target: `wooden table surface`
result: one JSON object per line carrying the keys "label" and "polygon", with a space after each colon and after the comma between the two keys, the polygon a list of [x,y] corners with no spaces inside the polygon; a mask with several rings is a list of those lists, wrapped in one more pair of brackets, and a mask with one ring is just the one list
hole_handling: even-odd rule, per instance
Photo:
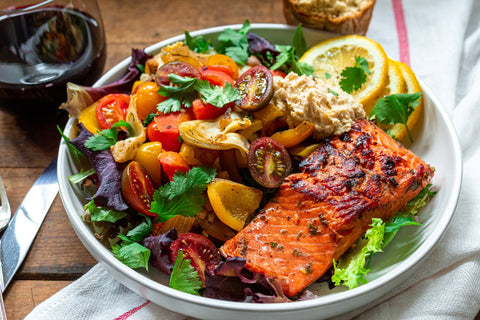
{"label": "wooden table surface", "polygon": [[[103,19],[106,34],[107,52],[105,71],[130,55],[132,48],[142,48],[176,35],[183,34],[184,30],[192,31],[204,28],[230,24],[242,24],[246,18],[252,23],[285,23],[281,0],[245,0],[241,1],[209,0],[191,0],[175,1],[153,0],[134,1],[118,0],[98,0]],[[97,262],[83,246],[72,229],[59,196],[57,196],[25,260],[4,294],[7,316],[11,320],[23,318],[37,305],[88,271]],[[66,112],[53,109],[49,111],[40,110],[27,112],[7,109],[0,106],[0,175],[4,181],[13,213],[17,209],[23,198],[35,180],[56,155],[60,139],[56,125],[63,127],[67,119]]]}

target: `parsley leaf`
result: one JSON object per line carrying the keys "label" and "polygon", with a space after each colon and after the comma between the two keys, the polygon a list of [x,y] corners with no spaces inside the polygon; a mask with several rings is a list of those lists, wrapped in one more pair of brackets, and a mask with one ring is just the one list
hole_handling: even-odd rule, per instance
{"label": "parsley leaf", "polygon": [[148,262],[151,254],[150,250],[138,243],[131,240],[123,235],[119,234],[119,236],[123,241],[119,244],[112,246],[112,251],[115,257],[120,261],[131,268],[140,268],[142,267],[148,270]]}
{"label": "parsley leaf", "polygon": [[179,172],[174,176],[172,181],[156,190],[154,194],[150,212],[159,214],[157,220],[164,222],[177,215],[180,215],[188,217],[195,216],[197,212],[201,211],[206,201],[204,194],[207,184],[210,183],[216,174],[215,168],[201,167],[194,167],[185,174]]}
{"label": "parsley leaf", "polygon": [[208,81],[204,80],[197,80],[194,87],[202,96],[202,100],[215,106],[219,108],[223,107],[225,104],[241,99],[241,97],[237,89],[232,86],[234,85],[228,83],[223,87],[212,85]]}
{"label": "parsley leaf", "polygon": [[414,142],[410,131],[407,125],[408,119],[411,114],[419,103],[422,96],[421,92],[410,94],[394,94],[381,98],[376,104],[370,113],[370,119],[374,116],[378,123],[382,124],[391,125],[398,123],[403,124],[406,128],[410,141]]}
{"label": "parsley leaf", "polygon": [[101,151],[109,149],[112,146],[118,141],[118,130],[115,128],[127,128],[130,136],[133,136],[133,130],[130,124],[125,121],[121,120],[112,125],[111,129],[106,129],[101,131],[87,139],[84,145],[88,148],[94,151]]}
{"label": "parsley leaf", "polygon": [[341,87],[345,92],[350,93],[354,91],[359,90],[365,83],[367,79],[367,75],[371,73],[369,69],[368,61],[364,57],[355,56],[355,63],[353,67],[347,67],[341,71],[341,76],[342,78],[339,83]]}
{"label": "parsley leaf", "polygon": [[206,40],[200,35],[201,36],[192,37],[189,33],[189,32],[185,30],[184,32],[185,36],[185,44],[193,51],[199,53],[204,53],[208,52],[211,48],[211,42],[210,40]]}
{"label": "parsley leaf", "polygon": [[127,212],[117,211],[111,208],[106,208],[96,206],[93,199],[89,202],[89,203],[85,205],[85,209],[90,213],[90,220],[96,222],[101,221],[105,221],[113,223],[127,216]]}
{"label": "parsley leaf", "polygon": [[183,292],[192,294],[199,295],[199,291],[202,287],[203,284],[198,275],[198,271],[191,265],[191,260],[183,258],[183,250],[179,250],[177,255],[170,279],[170,287],[179,290]]}
{"label": "parsley leaf", "polygon": [[169,98],[162,102],[157,105],[157,110],[164,113],[175,112],[180,111],[183,104],[187,107],[192,107],[192,102],[197,96],[194,86],[197,80],[196,78],[187,77],[183,77],[175,74],[169,74],[168,76],[173,86],[160,86],[158,92],[161,95]]}

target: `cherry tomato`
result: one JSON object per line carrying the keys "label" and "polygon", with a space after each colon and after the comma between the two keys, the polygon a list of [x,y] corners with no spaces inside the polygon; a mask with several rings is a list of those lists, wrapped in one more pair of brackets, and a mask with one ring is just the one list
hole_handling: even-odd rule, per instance
{"label": "cherry tomato", "polygon": [[152,142],[147,142],[138,147],[133,160],[139,162],[146,170],[150,176],[155,187],[161,186],[161,168],[158,162],[158,156],[162,151],[162,144],[157,141],[150,141]]}
{"label": "cherry tomato", "polygon": [[193,113],[191,109],[183,109],[178,112],[174,112],[166,114],[161,114],[155,117],[153,121],[147,126],[147,136],[148,140],[153,141],[158,141],[162,143],[162,149],[168,151],[179,151],[181,143],[179,140],[179,132],[178,128],[180,124],[185,121],[193,120],[195,119]]}
{"label": "cherry tomato", "polygon": [[271,71],[262,65],[258,65],[251,68],[242,74],[238,79],[235,85],[241,97],[241,99],[234,102],[239,107],[247,111],[256,111],[261,109],[266,106],[273,96],[273,79]]}
{"label": "cherry tomato", "polygon": [[198,78],[199,79],[201,78],[201,74],[195,67],[188,63],[179,61],[173,61],[163,65],[159,67],[156,73],[156,81],[158,85],[170,85],[170,79],[168,78],[169,74],[175,74],[184,77]]}
{"label": "cherry tomato", "polygon": [[233,78],[228,74],[225,72],[211,68],[207,67],[205,67],[201,69],[201,75],[202,79],[207,80],[210,84],[223,87],[228,83],[229,83],[233,86],[234,82]]}
{"label": "cherry tomato", "polygon": [[99,124],[103,129],[110,129],[112,125],[121,120],[125,120],[126,113],[130,100],[130,96],[126,94],[108,94],[100,99],[97,103],[96,110],[96,117]]}
{"label": "cherry tomato", "polygon": [[157,111],[157,105],[168,98],[161,96],[158,92],[158,85],[154,82],[149,81],[142,84],[137,88],[135,92],[136,98],[136,103],[137,113],[141,121],[144,121],[148,115]]}
{"label": "cherry tomato", "polygon": [[184,259],[189,259],[192,265],[198,272],[199,279],[205,284],[205,270],[211,271],[221,262],[221,258],[215,245],[207,237],[194,233],[183,233],[178,235],[178,238],[170,245],[171,253],[171,258],[174,263],[180,250],[182,250]]}
{"label": "cherry tomato", "polygon": [[283,78],[287,77],[285,76],[287,75],[283,72],[279,70],[271,70],[272,74],[272,76],[279,76]]}
{"label": "cherry tomato", "polygon": [[224,114],[229,105],[227,104],[220,108],[208,103],[204,103],[201,99],[195,99],[192,103],[192,108],[195,119],[200,120],[210,119],[214,119],[223,114]]}
{"label": "cherry tomato", "polygon": [[162,173],[166,176],[165,178],[171,181],[177,172],[181,172],[185,174],[190,170],[190,166],[182,157],[179,153],[171,151],[164,151],[158,155],[158,160],[160,164],[162,169]]}
{"label": "cherry tomato", "polygon": [[125,168],[123,172],[121,182],[122,194],[130,206],[135,210],[146,215],[156,217],[156,214],[150,212],[150,208],[154,192],[154,187],[151,179],[144,168],[136,161],[131,161]]}
{"label": "cherry tomato", "polygon": [[232,70],[229,66],[221,65],[206,65],[204,66],[199,68],[200,73],[207,70],[213,70],[222,72],[232,77],[232,81],[233,80],[234,74],[234,70]]}
{"label": "cherry tomato", "polygon": [[237,79],[239,75],[238,65],[236,63],[233,59],[226,55],[222,54],[215,54],[210,56],[209,56],[206,63],[207,66],[220,65],[226,66],[232,70],[233,72],[234,73],[230,75],[234,78],[232,79]]}
{"label": "cherry tomato", "polygon": [[290,156],[284,146],[275,140],[269,137],[262,137],[251,144],[249,148],[248,157],[248,168],[253,178],[261,185],[268,188],[275,188],[280,186],[285,178],[290,172],[292,165]]}

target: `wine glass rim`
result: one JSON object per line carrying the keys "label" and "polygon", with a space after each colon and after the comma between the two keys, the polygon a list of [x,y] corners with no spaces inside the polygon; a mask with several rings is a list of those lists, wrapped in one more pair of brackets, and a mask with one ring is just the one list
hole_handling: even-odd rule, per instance
{"label": "wine glass rim", "polygon": [[13,6],[5,8],[0,10],[0,13],[5,14],[17,13],[31,10],[36,9],[52,2],[54,2],[54,0],[46,0],[41,2],[33,4],[21,6],[22,7],[13,7]]}

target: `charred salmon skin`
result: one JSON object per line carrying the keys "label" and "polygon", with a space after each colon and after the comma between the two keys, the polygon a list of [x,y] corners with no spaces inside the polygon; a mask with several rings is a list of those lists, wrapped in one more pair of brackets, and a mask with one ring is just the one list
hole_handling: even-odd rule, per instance
{"label": "charred salmon skin", "polygon": [[275,280],[289,297],[295,296],[325,273],[332,265],[332,259],[338,260],[365,232],[374,218],[380,218],[386,221],[401,209],[427,185],[433,176],[433,169],[420,158],[405,148],[368,120],[362,119],[356,121],[349,132],[325,140],[316,151],[300,163],[301,172],[288,176],[273,198],[247,226],[221,247],[222,254],[227,257],[242,257],[246,259],[246,266],[249,270],[263,274],[268,278]]}

